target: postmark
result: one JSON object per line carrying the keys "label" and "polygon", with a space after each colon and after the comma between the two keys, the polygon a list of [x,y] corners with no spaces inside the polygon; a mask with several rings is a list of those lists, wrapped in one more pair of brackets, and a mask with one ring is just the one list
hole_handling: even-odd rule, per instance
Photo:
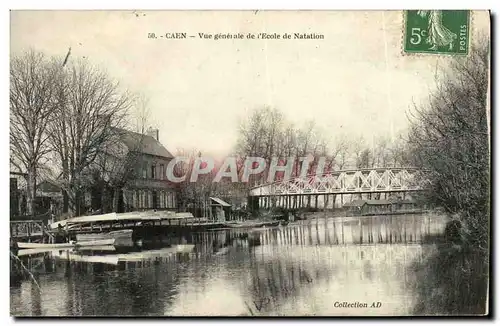
{"label": "postmark", "polygon": [[470,10],[407,10],[405,16],[403,47],[405,53],[428,53],[458,55],[466,55],[469,53],[470,39]]}

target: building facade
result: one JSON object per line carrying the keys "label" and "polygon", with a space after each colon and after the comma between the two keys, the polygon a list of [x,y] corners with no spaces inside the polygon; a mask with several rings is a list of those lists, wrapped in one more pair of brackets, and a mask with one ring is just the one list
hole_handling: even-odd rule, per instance
{"label": "building facade", "polygon": [[130,166],[121,167],[122,171],[129,169],[134,171],[128,175],[131,177],[127,181],[120,194],[119,207],[118,211],[133,211],[150,210],[154,209],[159,210],[177,210],[177,191],[176,187],[167,181],[166,174],[167,166],[174,156],[159,142],[159,132],[157,129],[148,131],[146,135],[120,129],[119,132],[120,140],[125,146],[127,150],[126,156]]}

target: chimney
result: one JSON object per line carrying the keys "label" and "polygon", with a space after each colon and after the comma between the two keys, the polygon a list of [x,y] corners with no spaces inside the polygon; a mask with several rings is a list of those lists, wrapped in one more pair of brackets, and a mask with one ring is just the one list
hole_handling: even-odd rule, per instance
{"label": "chimney", "polygon": [[158,129],[148,128],[146,135],[147,133],[147,135],[152,137],[156,139],[158,142],[159,140],[159,131]]}

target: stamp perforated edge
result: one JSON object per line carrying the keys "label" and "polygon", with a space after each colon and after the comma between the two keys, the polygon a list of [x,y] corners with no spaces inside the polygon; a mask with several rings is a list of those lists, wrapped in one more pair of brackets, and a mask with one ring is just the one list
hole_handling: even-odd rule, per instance
{"label": "stamp perforated edge", "polygon": [[433,52],[435,53],[429,52],[406,52],[405,50],[406,34],[406,28],[407,10],[401,10],[402,17],[401,38],[401,55],[409,57],[417,57],[440,56],[449,56],[468,57],[470,52],[472,43],[471,41],[473,25],[474,14],[474,10],[469,10],[468,22],[469,20],[468,37],[468,46],[466,54],[449,53]]}

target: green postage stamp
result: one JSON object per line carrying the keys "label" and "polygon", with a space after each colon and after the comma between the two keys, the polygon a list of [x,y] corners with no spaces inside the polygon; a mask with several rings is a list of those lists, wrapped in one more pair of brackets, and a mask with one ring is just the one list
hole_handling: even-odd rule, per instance
{"label": "green postage stamp", "polygon": [[433,53],[446,54],[467,55],[469,51],[470,25],[470,10],[408,10],[405,14],[404,37],[404,51],[407,53]]}

